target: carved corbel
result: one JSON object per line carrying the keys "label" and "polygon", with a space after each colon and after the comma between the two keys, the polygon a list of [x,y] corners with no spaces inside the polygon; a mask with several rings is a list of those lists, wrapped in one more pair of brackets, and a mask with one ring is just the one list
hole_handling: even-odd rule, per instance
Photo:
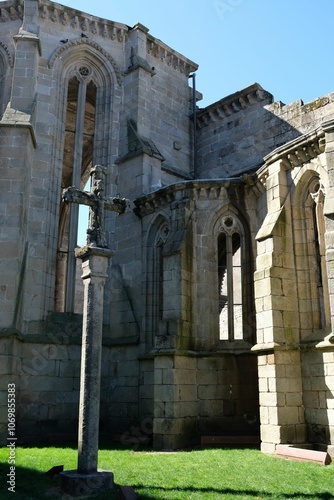
{"label": "carved corbel", "polygon": [[87,19],[84,19],[84,20],[82,24],[82,31],[84,31],[84,32],[89,30],[89,23]]}
{"label": "carved corbel", "polygon": [[75,16],[72,23],[72,27],[75,29],[77,29],[79,26],[79,20],[77,16]]}
{"label": "carved corbel", "polygon": [[67,12],[64,12],[63,14],[62,23],[63,25],[67,25],[69,20]]}
{"label": "carved corbel", "polygon": [[51,21],[53,22],[57,22],[58,20],[58,13],[57,9],[54,9],[51,16]]}
{"label": "carved corbel", "polygon": [[14,7],[10,7],[9,13],[10,11],[10,16],[11,20],[15,20],[18,19],[18,16],[15,8]]}
{"label": "carved corbel", "polygon": [[107,38],[108,36],[108,30],[106,25],[103,25],[102,32],[102,36],[103,38]]}
{"label": "carved corbel", "polygon": [[298,167],[300,164],[300,162],[298,158],[295,153],[290,153],[289,155],[288,153],[288,158],[291,163],[292,166],[294,167]]}

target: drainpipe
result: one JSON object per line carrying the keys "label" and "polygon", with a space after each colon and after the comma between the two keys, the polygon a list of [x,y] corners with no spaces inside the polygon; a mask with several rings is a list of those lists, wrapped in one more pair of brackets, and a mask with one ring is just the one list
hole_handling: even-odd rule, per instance
{"label": "drainpipe", "polygon": [[193,112],[193,176],[195,180],[197,177],[197,116],[196,95],[196,83],[195,79],[196,75],[194,72],[193,74],[189,75],[189,78],[192,78],[192,90]]}

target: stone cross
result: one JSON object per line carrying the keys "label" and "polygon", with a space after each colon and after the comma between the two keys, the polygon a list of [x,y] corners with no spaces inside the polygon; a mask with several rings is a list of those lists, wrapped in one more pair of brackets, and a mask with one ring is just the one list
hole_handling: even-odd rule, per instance
{"label": "stone cross", "polygon": [[83,321],[79,412],[78,441],[78,470],[63,471],[60,475],[60,487],[64,492],[75,496],[95,494],[113,488],[113,474],[108,471],[98,470],[98,447],[101,369],[103,318],[103,296],[104,286],[107,275],[108,261],[113,254],[107,246],[104,228],[104,210],[112,210],[122,214],[126,212],[129,206],[128,200],[116,198],[104,198],[106,169],[100,166],[95,166],[91,171],[92,182],[90,192],[84,192],[74,187],[70,187],[63,191],[63,201],[67,203],[78,203],[90,206],[90,215],[89,228],[87,232],[87,245],[76,251],[76,257],[82,259],[82,276],[84,287]]}
{"label": "stone cross", "polygon": [[87,245],[92,247],[107,248],[107,243],[104,228],[104,210],[116,211],[120,214],[124,214],[128,209],[129,204],[128,200],[115,197],[107,198],[104,196],[105,188],[105,178],[107,174],[107,168],[97,165],[92,168],[90,173],[91,177],[91,185],[90,192],[81,191],[77,188],[72,186],[64,190],[62,197],[63,201],[67,203],[75,203],[85,205],[90,207],[89,224],[87,231]]}

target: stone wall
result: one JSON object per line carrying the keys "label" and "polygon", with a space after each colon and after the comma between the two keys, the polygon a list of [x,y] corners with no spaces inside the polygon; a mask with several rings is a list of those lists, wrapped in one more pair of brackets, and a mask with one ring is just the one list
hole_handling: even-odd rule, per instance
{"label": "stone wall", "polygon": [[199,167],[198,176],[202,178],[214,178],[238,176],[245,172],[254,171],[262,165],[264,157],[279,147],[307,132],[318,127],[326,119],[331,119],[334,115],[334,93],[304,104],[301,100],[286,105],[279,101],[273,103],[273,96],[264,90],[257,83],[219,101],[198,112],[198,125],[199,129],[198,146],[198,163]]}
{"label": "stone wall", "polygon": [[[17,384],[18,431],[23,440],[47,439],[51,433],[76,433],[81,335],[82,287],[78,286],[74,309],[65,313],[55,308],[55,281],[65,281],[65,273],[57,273],[58,227],[62,228],[61,197],[62,182],[70,182],[71,162],[64,131],[71,96],[67,94],[70,79],[89,75],[94,80],[91,109],[96,111],[95,143],[84,162],[109,166],[107,196],[121,195],[133,201],[133,210],[121,217],[109,213],[106,219],[108,244],[116,254],[110,263],[104,299],[103,361],[101,403],[101,432],[107,436],[116,435],[125,443],[138,445],[138,438],[152,438],[155,448],[175,448],[198,442],[200,434],[253,433],[258,427],[257,412],[260,399],[262,450],[272,453],[277,443],[309,441],[322,444],[333,442],[333,335],[330,327],[334,317],[333,252],[333,135],[334,93],[305,104],[301,101],[284,105],[256,83],[197,112],[198,152],[193,152],[193,120],[189,76],[198,66],[156,38],[141,23],[131,27],[46,1],[28,0],[23,3],[5,2],[1,10],[0,71],[7,69],[2,84],[0,135],[2,190],[0,207],[2,212],[0,276],[1,390],[0,408],[1,436],[6,437],[8,382]],[[220,338],[219,321],[218,240],[228,222],[243,244],[243,330],[234,339]],[[258,355],[259,397],[255,356],[251,349]],[[86,172],[82,172],[81,183],[86,183]]]}
{"label": "stone wall", "polygon": [[[80,367],[81,359],[81,346],[59,344],[23,342],[14,337],[2,338],[0,346],[1,370],[0,405],[0,440],[3,445],[7,438],[7,389],[9,383],[16,383],[16,427],[19,444],[42,442],[47,443],[49,439],[75,440],[79,410]],[[139,369],[137,347],[115,348],[104,346],[102,356],[101,399],[101,435],[111,441],[115,435],[127,437],[127,433],[138,421],[138,378]]]}
{"label": "stone wall", "polygon": [[153,428],[154,436],[153,444],[156,449],[173,449],[191,445],[199,445],[201,436],[218,435],[257,435],[259,426],[256,358],[252,355],[241,355],[236,357],[230,354],[206,356],[196,352],[192,355],[174,356],[160,355],[155,358],[155,397],[154,424]]}
{"label": "stone wall", "polygon": [[270,152],[270,146],[266,144],[266,131],[263,126],[268,114],[264,106],[270,104],[274,97],[258,85],[254,85],[221,100],[198,112],[197,118],[198,124],[198,178],[220,178],[233,177],[256,168],[261,164],[266,153]]}
{"label": "stone wall", "polygon": [[[17,422],[16,426],[18,439],[21,444],[31,442],[46,442],[50,434],[59,433],[68,435],[77,433],[76,423],[78,418],[81,346],[46,344],[33,344],[21,341],[13,337],[1,340],[1,355],[3,362],[0,366],[7,367],[5,375],[2,379],[1,393],[4,398],[7,393],[7,383],[16,383],[16,414]],[[6,424],[2,424],[1,431],[1,439],[3,443],[7,436]],[[0,421],[6,423],[6,417]]]}
{"label": "stone wall", "polygon": [[197,396],[195,359],[182,356],[173,356],[163,355],[155,357],[155,369],[154,380],[155,386],[154,397],[155,401],[154,412],[153,435],[153,445],[155,449],[174,449],[182,447],[195,440],[197,423],[196,408],[196,402]]}
{"label": "stone wall", "polygon": [[303,394],[303,402],[305,409],[305,422],[307,427],[308,441],[317,444],[322,444],[333,443],[333,421],[334,405],[333,401],[334,387],[334,371],[333,367],[334,353],[311,350],[302,353]]}
{"label": "stone wall", "polygon": [[199,357],[197,361],[198,431],[200,435],[256,435],[259,430],[257,371],[256,358],[251,354],[236,355],[232,354],[226,354],[218,356]]}
{"label": "stone wall", "polygon": [[262,451],[273,454],[277,443],[305,443],[305,430],[304,409],[302,395],[302,383],[300,371],[300,356],[298,351],[291,350],[287,351],[277,351],[274,353],[260,355],[258,359],[259,389],[260,410]]}

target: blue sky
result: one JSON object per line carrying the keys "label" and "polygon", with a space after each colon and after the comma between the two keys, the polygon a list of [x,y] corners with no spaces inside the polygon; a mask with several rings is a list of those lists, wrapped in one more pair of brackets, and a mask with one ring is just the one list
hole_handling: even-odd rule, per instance
{"label": "blue sky", "polygon": [[305,102],[334,91],[334,0],[145,0],[141,1],[135,0],[67,0],[64,4],[93,15],[119,22],[132,26],[138,22],[149,28],[151,34],[198,64],[197,79],[197,88],[203,95],[203,99],[198,106],[203,107],[216,101],[253,83],[257,82],[274,95],[275,100],[280,100],[286,103],[301,99]]}

